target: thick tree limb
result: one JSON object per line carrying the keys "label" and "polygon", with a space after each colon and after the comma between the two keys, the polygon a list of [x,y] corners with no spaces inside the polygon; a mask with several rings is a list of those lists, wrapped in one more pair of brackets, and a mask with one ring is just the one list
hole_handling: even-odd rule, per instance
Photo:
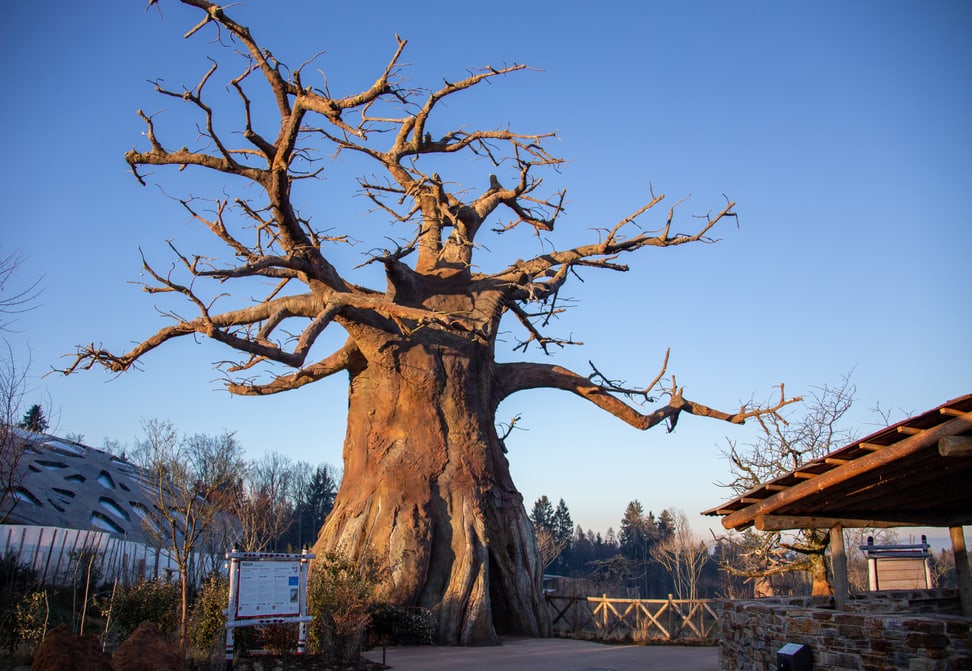
{"label": "thick tree limb", "polygon": [[279,376],[267,384],[243,383],[228,381],[226,385],[228,391],[238,395],[255,396],[268,395],[292,390],[324,378],[344,370],[349,370],[356,365],[360,365],[360,355],[354,342],[349,338],[341,348],[324,359],[312,365],[288,374]]}
{"label": "thick tree limb", "polygon": [[666,420],[672,428],[681,413],[685,412],[693,415],[712,418],[735,424],[743,424],[746,419],[776,412],[786,405],[799,401],[799,397],[786,399],[781,390],[780,400],[773,406],[765,408],[744,406],[734,413],[724,412],[684,398],[680,387],[659,392],[668,398],[666,405],[649,413],[642,413],[611,394],[614,389],[596,384],[589,379],[560,366],[526,362],[502,364],[497,366],[497,384],[494,393],[494,402],[498,405],[501,400],[518,391],[536,388],[553,388],[568,391],[588,400],[637,429],[646,430]]}

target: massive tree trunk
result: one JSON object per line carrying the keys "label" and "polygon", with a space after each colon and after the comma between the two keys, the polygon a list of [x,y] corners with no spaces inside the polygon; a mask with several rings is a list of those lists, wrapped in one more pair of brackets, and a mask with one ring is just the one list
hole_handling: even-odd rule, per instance
{"label": "massive tree trunk", "polygon": [[542,570],[531,525],[520,495],[513,484],[501,442],[493,425],[492,379],[494,370],[491,353],[467,342],[447,342],[442,338],[413,339],[387,339],[365,352],[351,374],[348,428],[344,449],[344,476],[334,505],[314,549],[316,553],[339,551],[358,558],[369,552],[386,563],[390,579],[383,585],[381,597],[398,604],[429,608],[437,616],[440,644],[494,643],[500,633],[536,636],[549,635],[550,625],[540,586]]}

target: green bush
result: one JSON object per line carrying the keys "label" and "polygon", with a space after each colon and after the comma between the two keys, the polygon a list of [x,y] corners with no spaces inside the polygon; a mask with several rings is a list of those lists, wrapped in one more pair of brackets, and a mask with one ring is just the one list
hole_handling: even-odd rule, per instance
{"label": "green bush", "polygon": [[204,659],[215,659],[222,655],[224,650],[226,617],[225,610],[228,604],[228,580],[224,577],[214,573],[202,586],[197,596],[190,615],[189,638],[191,656]]}
{"label": "green bush", "polygon": [[24,595],[15,608],[18,640],[29,648],[34,650],[41,643],[47,631],[50,618],[50,605],[48,599],[48,595],[45,590]]}
{"label": "green bush", "polygon": [[315,616],[308,629],[308,646],[310,652],[321,654],[333,653],[335,663],[342,664],[352,661],[359,653],[370,618],[370,611],[374,602],[374,593],[384,573],[379,564],[373,557],[367,556],[357,564],[341,554],[330,553],[318,557],[312,565],[308,586],[308,614]]}
{"label": "green bush", "polygon": [[163,580],[142,580],[129,587],[116,589],[114,594],[99,604],[103,616],[109,620],[109,637],[114,641],[119,642],[125,640],[143,621],[150,621],[156,624],[161,632],[169,637],[178,636],[181,602],[180,584]]}
{"label": "green bush", "polygon": [[375,604],[370,611],[369,640],[374,644],[397,645],[434,645],[437,623],[431,612],[423,608],[405,608],[389,604]]}
{"label": "green bush", "polygon": [[23,609],[25,600],[31,599],[31,595],[39,588],[39,582],[36,573],[30,566],[19,564],[15,555],[8,554],[0,559],[0,647],[11,653],[22,643],[18,618],[18,608]]}

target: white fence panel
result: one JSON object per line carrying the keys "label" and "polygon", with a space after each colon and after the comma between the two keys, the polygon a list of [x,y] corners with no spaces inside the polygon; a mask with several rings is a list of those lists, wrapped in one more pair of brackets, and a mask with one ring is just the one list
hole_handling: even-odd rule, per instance
{"label": "white fence panel", "polygon": [[[18,564],[30,566],[36,573],[42,584],[60,586],[73,584],[79,568],[79,558],[94,555],[94,567],[103,582],[117,581],[125,586],[141,579],[178,579],[178,564],[168,551],[115,537],[105,531],[71,529],[58,527],[0,524],[0,556],[13,555]],[[198,553],[193,553],[192,581],[198,583],[203,563]]]}

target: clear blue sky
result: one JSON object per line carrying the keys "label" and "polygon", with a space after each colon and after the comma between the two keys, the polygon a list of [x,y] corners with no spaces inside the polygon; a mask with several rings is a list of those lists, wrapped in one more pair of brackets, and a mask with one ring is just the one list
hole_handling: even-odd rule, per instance
{"label": "clear blue sky", "polygon": [[[561,245],[594,238],[591,228],[613,224],[647,200],[650,185],[671,203],[692,196],[677,212],[685,229],[694,216],[721,209],[724,194],[738,203],[739,223],[719,226],[720,243],[630,256],[631,273],[589,272],[567,292],[581,302],[556,328],[586,345],[557,355],[556,362],[586,373],[588,359],[615,377],[645,383],[655,375],[667,346],[672,348],[670,368],[693,399],[730,410],[749,398],[768,399],[781,381],[796,395],[852,372],[859,399],[849,423],[861,434],[874,430],[876,403],[902,417],[972,391],[972,215],[972,4],[965,2],[636,2],[346,3],[250,0],[232,10],[279,59],[295,66],[319,52],[333,94],[367,88],[393,53],[395,32],[410,41],[404,58],[413,85],[431,88],[485,64],[526,63],[538,69],[497,81],[450,106],[451,122],[560,133],[555,150],[571,162],[549,182],[569,186],[569,208],[554,239]],[[143,418],[169,419],[184,433],[234,431],[253,457],[274,449],[292,458],[340,466],[346,407],[346,379],[336,378],[272,398],[233,398],[222,390],[211,364],[229,353],[211,344],[178,343],[145,357],[140,370],[111,380],[102,371],[40,378],[78,343],[96,342],[121,351],[165,324],[139,289],[139,246],[161,269],[168,265],[164,241],[170,238],[186,251],[214,247],[155,185],[142,188],[128,172],[123,153],[144,143],[137,111],[179,107],[154,95],[148,79],[193,86],[205,69],[206,39],[180,37],[198,20],[195,12],[162,0],[163,18],[136,0],[98,2],[4,3],[0,11],[0,136],[5,157],[1,186],[5,207],[0,254],[23,250],[22,281],[42,276],[44,291],[35,310],[20,317],[9,340],[21,356],[30,351],[34,376],[28,401],[50,406],[58,433],[81,433],[95,447],[107,437],[131,444]],[[528,506],[542,494],[565,499],[576,523],[601,531],[618,524],[626,504],[637,497],[647,509],[681,508],[702,528],[716,524],[695,514],[730,497],[713,483],[726,477],[719,449],[729,437],[746,443],[753,430],[685,417],[671,436],[658,429],[641,434],[571,395],[551,391],[522,394],[503,403],[497,420],[523,415],[509,446],[512,471]],[[385,233],[343,179],[355,168],[342,160],[325,181],[301,192],[302,204],[318,224],[377,240]],[[177,195],[215,196],[220,184],[197,176],[189,185],[157,170],[158,181]],[[519,250],[496,246],[497,264],[538,253],[526,240]],[[366,244],[337,259],[348,276]]]}

